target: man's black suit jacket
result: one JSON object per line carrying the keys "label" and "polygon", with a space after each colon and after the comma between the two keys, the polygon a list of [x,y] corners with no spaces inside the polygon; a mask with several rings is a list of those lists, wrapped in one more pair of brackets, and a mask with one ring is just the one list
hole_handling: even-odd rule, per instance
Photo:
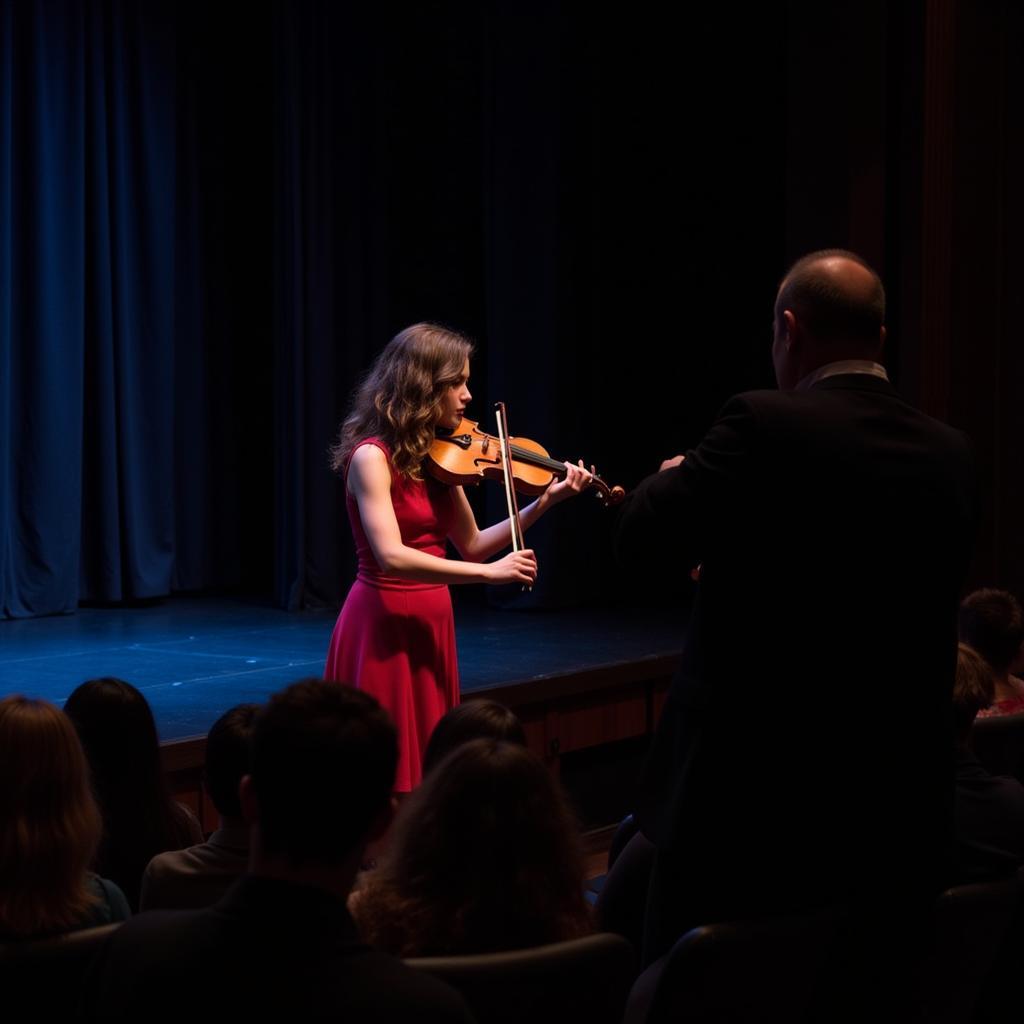
{"label": "man's black suit jacket", "polygon": [[666,942],[690,925],[787,911],[881,884],[938,884],[950,846],[953,778],[950,702],[956,651],[956,610],[972,546],[974,507],[972,460],[965,436],[908,406],[885,380],[865,373],[827,377],[808,390],[751,392],[729,400],[708,435],[680,466],[645,479],[626,500],[616,532],[620,559],[681,576],[699,561],[702,571],[680,665],[656,737],[640,811],[644,830],[661,848],[652,903],[663,916]]}

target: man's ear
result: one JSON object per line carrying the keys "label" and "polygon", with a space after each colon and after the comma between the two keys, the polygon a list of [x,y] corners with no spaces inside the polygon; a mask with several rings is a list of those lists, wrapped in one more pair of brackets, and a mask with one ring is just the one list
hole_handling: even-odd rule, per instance
{"label": "man's ear", "polygon": [[239,783],[239,796],[243,819],[251,826],[259,821],[259,810],[251,775],[246,774],[242,777]]}
{"label": "man's ear", "polygon": [[881,362],[885,349],[885,345],[887,334],[885,326],[882,326],[880,329],[877,353],[876,362]]}
{"label": "man's ear", "polygon": [[784,309],[782,313],[782,320],[785,328],[783,342],[787,350],[792,351],[798,347],[802,336],[802,328],[792,311],[788,309]]}

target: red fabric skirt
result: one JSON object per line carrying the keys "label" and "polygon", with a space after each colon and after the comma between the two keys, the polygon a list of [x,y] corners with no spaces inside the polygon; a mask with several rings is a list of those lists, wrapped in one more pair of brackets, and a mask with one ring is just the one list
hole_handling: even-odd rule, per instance
{"label": "red fabric skirt", "polygon": [[375,697],[392,717],[398,731],[399,757],[394,791],[409,792],[420,783],[423,753],[436,722],[459,701],[459,683],[453,614],[448,586],[405,588],[378,587],[357,578],[340,612],[332,635],[324,675],[325,679],[351,684]]}

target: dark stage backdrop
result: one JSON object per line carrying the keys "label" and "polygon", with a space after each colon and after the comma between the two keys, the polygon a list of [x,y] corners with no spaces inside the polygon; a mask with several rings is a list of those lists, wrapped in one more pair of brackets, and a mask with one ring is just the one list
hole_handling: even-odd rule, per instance
{"label": "dark stage backdrop", "polygon": [[[140,601],[184,590],[230,589],[291,608],[338,603],[354,569],[341,485],[327,470],[326,451],[358,377],[393,332],[422,318],[442,321],[475,337],[471,414],[490,426],[494,400],[508,402],[514,432],[541,440],[555,456],[593,461],[610,482],[631,486],[664,458],[696,443],[729,393],[772,383],[768,354],[773,291],[787,262],[810,247],[852,244],[881,267],[895,297],[894,368],[915,399],[967,427],[989,396],[984,387],[965,396],[956,374],[929,390],[923,366],[953,365],[952,349],[919,343],[922,312],[955,276],[921,272],[936,264],[921,225],[943,215],[945,196],[928,154],[948,141],[927,100],[942,95],[947,72],[977,79],[974,96],[1020,94],[1005,46],[1002,69],[977,78],[983,56],[956,50],[958,4],[759,4],[738,23],[730,10],[688,11],[685,31],[644,13],[581,11],[577,4],[264,2],[244,6],[88,0],[77,3],[0,1],[0,616],[71,612],[80,601]],[[531,532],[543,573],[533,593],[497,593],[491,599],[532,606],[661,599],[681,589],[657,570],[624,579],[607,557],[610,516],[586,497],[558,508]],[[968,19],[966,40],[1020,30],[1009,6],[992,3]],[[496,488],[472,495],[481,521],[502,515]],[[993,351],[1006,352],[1011,332],[1003,320]],[[1008,452],[995,448],[989,462],[1005,468]],[[1010,132],[1005,110],[992,131]]]}
{"label": "dark stage backdrop", "polygon": [[[470,415],[493,430],[493,402],[507,402],[514,432],[540,440],[558,457],[591,460],[613,481],[628,485],[698,437],[730,390],[767,381],[771,293],[783,259],[783,143],[773,124],[782,106],[784,80],[763,40],[782,37],[784,24],[763,15],[747,37],[735,39],[723,15],[695,16],[688,42],[659,31],[650,22],[576,11],[575,4],[282,5],[276,12],[276,330],[278,442],[285,453],[277,480],[276,598],[289,606],[337,600],[353,571],[341,485],[324,472],[324,451],[355,381],[390,335],[417,320],[437,320],[467,331],[476,339]],[[542,566],[539,585],[527,596],[514,588],[495,599],[546,606],[609,598],[624,585],[607,556],[610,515],[589,498],[559,507],[530,533]],[[503,516],[500,492],[490,487],[471,497],[482,522]]]}

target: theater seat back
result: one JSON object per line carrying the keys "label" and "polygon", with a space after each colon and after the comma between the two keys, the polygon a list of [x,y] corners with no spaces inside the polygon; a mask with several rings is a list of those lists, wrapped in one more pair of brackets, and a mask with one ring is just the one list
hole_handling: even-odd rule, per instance
{"label": "theater seat back", "polygon": [[478,1024],[563,1024],[572,1020],[589,1024],[619,1024],[629,989],[636,975],[636,956],[631,945],[621,936],[601,933],[575,940],[524,950],[484,955],[410,959],[405,962],[452,985],[463,994]]}

